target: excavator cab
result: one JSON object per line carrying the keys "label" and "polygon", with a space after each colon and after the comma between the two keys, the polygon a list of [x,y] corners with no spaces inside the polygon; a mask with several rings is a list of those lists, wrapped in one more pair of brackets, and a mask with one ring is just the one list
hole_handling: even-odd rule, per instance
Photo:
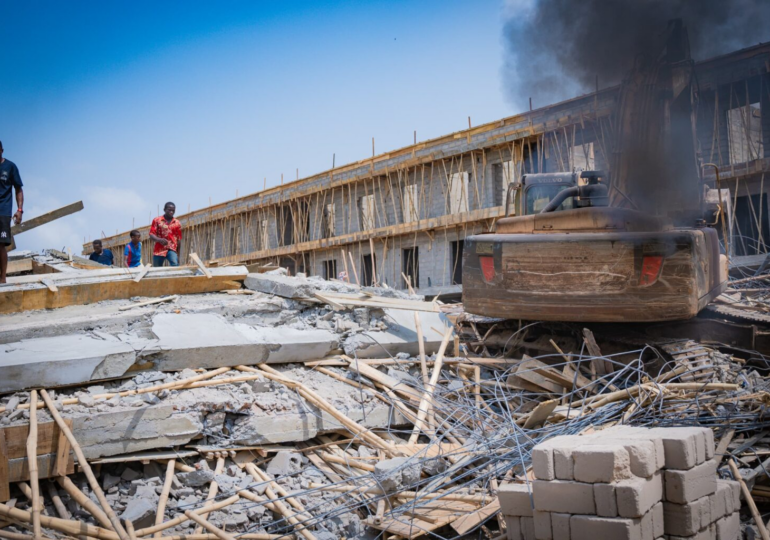
{"label": "excavator cab", "polygon": [[[506,192],[504,206],[506,217],[512,215],[518,216],[536,214],[542,212],[548,204],[562,192],[579,186],[600,184],[606,175],[601,171],[568,172],[527,174],[523,175],[521,181],[510,183]],[[606,201],[594,201],[584,198],[567,198],[553,210],[565,210],[587,206],[606,205]]]}

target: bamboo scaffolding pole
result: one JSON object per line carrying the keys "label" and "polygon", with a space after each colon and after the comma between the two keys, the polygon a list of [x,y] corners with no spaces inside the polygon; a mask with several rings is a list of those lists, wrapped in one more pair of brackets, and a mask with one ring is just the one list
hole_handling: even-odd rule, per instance
{"label": "bamboo scaffolding pole", "polygon": [[421,400],[418,410],[418,416],[412,433],[409,440],[409,444],[416,443],[428,412],[429,405],[432,400],[433,391],[438,380],[443,362],[443,358],[453,331],[451,327],[446,330],[435,361],[432,375],[426,387],[425,392]]}
{"label": "bamboo scaffolding pole", "polygon": [[252,464],[253,474],[250,469],[250,474],[254,477],[254,472],[262,481],[267,482],[277,495],[285,499],[291,506],[297,510],[296,516],[299,516],[306,520],[312,520],[313,516],[305,510],[304,506],[299,501],[299,500],[289,495],[289,493],[279,484],[272,479],[256,465]]}
{"label": "bamboo scaffolding pole", "polygon": [[[165,514],[165,510],[171,486],[174,478],[176,461],[175,459],[170,459],[167,463],[167,468],[162,491],[160,496],[156,513],[155,525],[160,525],[162,522]],[[161,533],[158,532],[154,535],[156,539],[161,537]]]}
{"label": "bamboo scaffolding pole", "polygon": [[259,369],[252,368],[247,366],[238,366],[237,369],[249,372],[264,373],[265,377],[283,384],[291,388],[295,388],[302,397],[328,413],[340,422],[343,426],[359,436],[369,444],[377,448],[383,449],[389,455],[394,456],[395,452],[382,439],[378,437],[368,429],[355,422],[340,412],[323,398],[302,384],[286,377],[277,371],[265,364],[258,364]]}
{"label": "bamboo scaffolding pole", "polygon": [[[271,502],[274,511],[279,514],[283,515],[285,519],[297,529],[297,533],[307,540],[316,540],[315,536],[303,525],[301,521],[297,519],[297,513],[293,512],[283,504],[279,497],[273,492],[272,488],[268,485],[265,490],[265,494]],[[253,463],[246,464],[246,469],[256,481],[262,481],[261,476],[254,470],[256,467]]]}
{"label": "bamboo scaffolding pole", "polygon": [[[197,523],[199,527],[204,528],[215,535],[221,540],[237,540],[234,536],[228,534],[222,530],[218,528],[212,524],[204,518],[196,514],[189,510],[185,511],[186,516]],[[199,534],[198,532],[193,534]]]}
{"label": "bamboo scaffolding pole", "polygon": [[107,515],[88,497],[66,476],[61,476],[56,479],[59,484],[79,506],[88,512],[103,528],[111,529],[112,525]]}
{"label": "bamboo scaffolding pole", "polygon": [[[210,482],[208,494],[204,504],[204,508],[212,504],[218,492],[218,484],[215,477],[223,473],[225,464],[225,457],[219,456],[215,467],[214,474],[215,479]],[[199,522],[195,530],[193,534],[200,534],[202,531],[202,526]]]}
{"label": "bamboo scaffolding pole", "polygon": [[29,431],[26,446],[31,492],[33,534],[34,540],[42,540],[42,533],[40,519],[41,512],[40,507],[41,503],[40,498],[38,471],[37,448],[38,431],[37,412],[37,402],[38,400],[37,391],[33,389],[30,393],[30,406]]}
{"label": "bamboo scaffolding pole", "polygon": [[[103,540],[118,540],[121,538],[115,532],[79,521],[69,520],[42,515],[40,515],[41,526],[51,529],[76,537],[81,536],[86,536]],[[0,516],[26,523],[31,523],[32,519],[31,513],[16,508],[12,508],[5,504],[0,504]]]}
{"label": "bamboo scaffolding pole", "polygon": [[92,490],[96,496],[102,508],[107,515],[115,531],[122,540],[129,540],[128,535],[110,506],[77,441],[69,428],[62,418],[46,390],[41,390],[40,392],[48,408],[51,415],[54,419],[62,432],[68,440],[78,459],[78,463],[88,480]]}
{"label": "bamboo scaffolding pole", "polygon": [[47,483],[47,488],[49,495],[60,518],[65,519],[70,519],[71,515],[62,501],[58,491],[55,486],[55,484],[50,479]]}
{"label": "bamboo scaffolding pole", "polygon": [[[184,514],[179,514],[174,518],[159,525],[137,530],[135,535],[139,538],[146,536],[154,535],[156,532],[175,527],[189,520],[188,516]],[[220,510],[233,504],[240,500],[240,495],[236,494],[228,498],[205,508],[194,509],[190,512],[200,516],[204,516],[214,511]]]}

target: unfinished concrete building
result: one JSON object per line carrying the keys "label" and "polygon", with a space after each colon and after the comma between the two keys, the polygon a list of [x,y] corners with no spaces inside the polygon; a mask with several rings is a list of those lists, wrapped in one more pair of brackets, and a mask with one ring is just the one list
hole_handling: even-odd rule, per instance
{"label": "unfinished concrete building", "polygon": [[[376,282],[406,289],[406,278],[422,293],[458,292],[462,279],[462,255],[465,236],[487,231],[502,214],[506,186],[526,172],[606,169],[612,149],[619,87],[610,87],[593,93],[382,154],[181,216],[180,220],[185,231],[180,256],[184,262],[193,251],[212,263],[249,263],[284,266],[292,273],[300,272],[332,279],[345,269],[351,280],[366,285]],[[770,106],[770,44],[763,44],[696,63],[698,113],[693,120],[698,146],[695,157],[701,164],[714,163],[720,168],[721,187],[730,189],[731,218],[728,223],[732,255],[743,256],[765,254],[770,236],[770,221],[764,174],[770,163],[770,117],[762,112]],[[120,251],[130,238],[127,232],[104,239],[105,246]],[[152,251],[145,226],[142,231],[145,263],[149,263]],[[704,181],[716,188],[714,170],[704,168]]]}

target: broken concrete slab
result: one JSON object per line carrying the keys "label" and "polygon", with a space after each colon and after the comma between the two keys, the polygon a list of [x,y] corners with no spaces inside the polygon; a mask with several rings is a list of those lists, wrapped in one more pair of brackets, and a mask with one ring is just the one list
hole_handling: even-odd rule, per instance
{"label": "broken concrete slab", "polygon": [[58,337],[23,340],[16,343],[0,345],[0,392],[10,392],[32,387],[47,387],[86,382],[91,380],[104,379],[122,376],[136,360],[136,354],[133,347],[113,337],[104,335],[98,336],[80,334]]}
{"label": "broken concrete slab", "polygon": [[[382,310],[387,327],[384,331],[368,331],[355,334],[347,338],[342,346],[347,355],[361,358],[379,358],[405,353],[414,356],[419,354],[419,348],[413,312],[404,310],[386,308]],[[444,337],[432,328],[441,330],[452,324],[443,313],[420,312],[420,316],[426,353],[431,354],[437,352]]]}
{"label": "broken concrete slab", "polygon": [[198,411],[185,412],[179,411],[172,403],[160,405],[86,414],[67,414],[66,409],[62,416],[73,418],[72,432],[82,448],[85,457],[89,459],[186,444],[202,432],[203,428]]}
{"label": "broken concrete slab", "polygon": [[313,298],[313,294],[317,289],[316,285],[312,283],[305,277],[282,275],[284,274],[273,272],[267,273],[249,273],[244,281],[244,285],[247,289],[292,299],[308,299]]}
{"label": "broken concrete slab", "polygon": [[232,324],[217,314],[158,314],[153,319],[152,333],[159,339],[151,345],[155,352],[142,355],[143,360],[151,359],[156,370],[173,371],[192,367],[200,368],[230,367],[242,364],[275,363],[293,362],[322,358],[337,347],[337,336],[329,331],[312,329],[304,330],[282,327],[255,327],[243,324]]}
{"label": "broken concrete slab", "polygon": [[[151,332],[121,334],[119,338],[100,332],[98,336],[81,334],[35,339],[0,345],[0,351],[5,353],[0,358],[0,392],[11,392],[37,386],[53,387],[124,376],[134,363],[142,364],[144,369],[176,371],[188,368],[205,368],[230,367],[242,364],[275,363],[288,363],[322,358],[338,348],[338,336],[328,330],[262,327],[230,323],[223,316],[212,314],[185,314],[161,313],[152,318]],[[40,365],[40,370],[29,370],[30,365]]]}

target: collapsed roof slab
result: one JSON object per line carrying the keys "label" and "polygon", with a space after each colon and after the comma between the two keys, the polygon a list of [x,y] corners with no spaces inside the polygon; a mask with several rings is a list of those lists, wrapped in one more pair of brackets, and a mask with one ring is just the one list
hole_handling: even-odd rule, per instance
{"label": "collapsed roof slab", "polygon": [[5,393],[27,388],[60,386],[122,376],[135,363],[136,355],[134,348],[111,336],[101,337],[80,334],[47,338],[24,340],[16,343],[0,345],[0,392]]}
{"label": "collapsed roof slab", "polygon": [[[196,373],[189,371],[175,374],[152,372],[141,373],[129,380],[108,382],[102,385],[63,389],[55,394],[56,401],[62,403],[61,416],[72,421],[72,431],[87,459],[92,459],[183,445],[206,435],[221,445],[282,443],[306,441],[320,434],[330,433],[343,428],[339,421],[304,399],[284,384],[256,376],[250,381],[226,382],[245,374],[239,371],[223,373],[205,383],[211,386],[156,391],[138,395],[114,395],[120,391],[127,392],[188,378]],[[406,424],[406,420],[387,403],[378,399],[366,388],[360,389],[304,366],[293,364],[277,368],[286,377],[316,390],[342,414],[368,429],[382,429]],[[0,411],[0,426],[28,424],[21,408]],[[41,423],[49,421],[48,409],[39,409],[38,416]]]}
{"label": "collapsed roof slab", "polygon": [[0,392],[9,392],[38,387],[54,387],[122,377],[136,364],[138,369],[168,371],[205,368],[232,367],[242,364],[277,363],[288,363],[322,358],[337,348],[338,336],[327,330],[261,327],[230,323],[221,316],[212,314],[184,314],[159,314],[152,319],[151,338],[129,332],[118,337],[101,332],[94,334],[80,334],[25,340],[0,346]]}

